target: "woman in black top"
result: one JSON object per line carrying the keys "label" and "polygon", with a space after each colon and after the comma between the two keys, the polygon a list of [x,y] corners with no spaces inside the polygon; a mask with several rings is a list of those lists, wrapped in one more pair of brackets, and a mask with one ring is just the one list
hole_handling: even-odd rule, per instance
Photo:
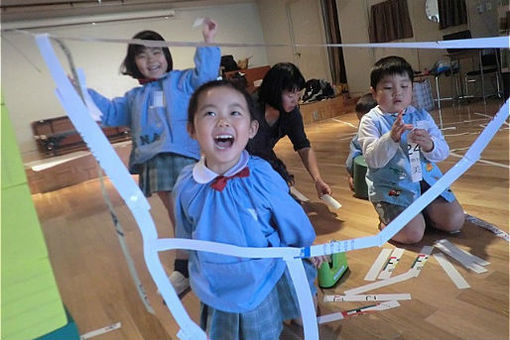
{"label": "woman in black top", "polygon": [[322,180],[315,155],[305,132],[302,116],[298,106],[298,102],[305,86],[305,80],[298,68],[293,63],[278,63],[267,72],[255,97],[259,126],[257,134],[248,144],[247,149],[252,155],[258,156],[268,161],[272,166],[286,181],[291,187],[294,183],[293,175],[289,174],[284,163],[277,157],[273,149],[277,142],[285,136],[289,136],[295,151],[297,151],[305,167],[313,179],[319,197],[325,194],[331,194],[331,188]]}

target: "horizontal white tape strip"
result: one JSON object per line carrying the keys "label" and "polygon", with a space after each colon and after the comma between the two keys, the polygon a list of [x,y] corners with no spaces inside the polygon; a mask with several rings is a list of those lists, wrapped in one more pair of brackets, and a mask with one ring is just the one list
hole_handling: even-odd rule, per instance
{"label": "horizontal white tape strip", "polygon": [[363,301],[375,301],[408,300],[412,299],[410,293],[402,293],[400,294],[382,294],[360,295],[324,295],[323,302],[342,302]]}
{"label": "horizontal white tape strip", "polygon": [[[218,42],[211,43],[184,41],[159,41],[134,39],[95,38],[65,36],[51,34],[49,37],[65,40],[111,43],[134,44],[144,45],[150,47],[186,47],[209,46],[232,47],[307,47],[311,48],[324,47],[361,48],[391,48],[414,49],[464,49],[469,48],[473,49],[496,48],[509,48],[510,40],[508,36],[501,36],[478,38],[421,42],[376,43],[352,43],[330,44],[304,44],[274,43]],[[30,32],[17,30],[22,33],[31,34]]]}
{"label": "horizontal white tape strip", "polygon": [[321,324],[327,323],[343,319],[347,317],[351,317],[368,313],[372,313],[377,311],[381,311],[398,307],[400,304],[396,301],[386,301],[388,302],[379,303],[374,305],[366,306],[342,312],[338,312],[320,316],[317,319],[318,323]]}
{"label": "horizontal white tape strip", "polygon": [[391,253],[393,251],[389,248],[385,248],[383,249],[382,249],[377,258],[367,273],[364,279],[366,281],[375,281],[386,260]]}
{"label": "horizontal white tape strip", "polygon": [[450,261],[447,260],[445,256],[441,253],[438,253],[433,255],[436,260],[447,274],[457,287],[457,288],[462,289],[470,288],[470,286],[453,265]]}

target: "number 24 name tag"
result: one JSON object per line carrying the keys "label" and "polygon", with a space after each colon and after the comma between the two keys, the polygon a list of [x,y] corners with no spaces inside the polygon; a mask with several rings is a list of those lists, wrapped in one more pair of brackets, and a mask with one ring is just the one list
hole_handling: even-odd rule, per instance
{"label": "number 24 name tag", "polygon": [[[410,161],[411,171],[411,178],[413,182],[420,182],[423,178],[420,157],[420,146],[417,144],[412,142],[408,144],[408,153]],[[426,121],[419,121],[415,123],[415,128],[420,129],[427,129]]]}

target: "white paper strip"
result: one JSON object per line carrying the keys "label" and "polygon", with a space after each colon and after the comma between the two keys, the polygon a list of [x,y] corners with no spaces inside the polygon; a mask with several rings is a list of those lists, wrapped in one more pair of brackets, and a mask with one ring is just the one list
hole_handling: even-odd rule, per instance
{"label": "white paper strip", "polygon": [[324,295],[323,302],[342,302],[363,301],[375,301],[408,300],[412,299],[410,293],[402,293],[400,294],[383,294],[361,295]]}
{"label": "white paper strip", "polygon": [[380,271],[384,265],[386,260],[392,251],[390,248],[386,248],[382,249],[376,260],[373,264],[369,271],[367,273],[364,279],[366,281],[375,281]]}
{"label": "white paper strip", "polygon": [[494,233],[496,236],[501,238],[507,241],[510,241],[509,234],[495,226],[489,223],[471,215],[467,214],[466,215],[466,220],[482,228],[490,231]]}
{"label": "white paper strip", "polygon": [[121,322],[117,322],[117,323],[95,330],[86,333],[80,336],[80,340],[86,340],[96,336],[101,335],[114,330],[121,328]]}
{"label": "white paper strip", "polygon": [[448,242],[440,242],[444,240],[439,240],[441,241],[436,241],[435,246],[444,253],[448,255],[456,260],[466,268],[478,274],[487,272],[487,269],[482,266],[476,262],[474,258],[461,251],[457,247],[452,244]]}
{"label": "white paper strip", "polygon": [[405,281],[411,278],[415,277],[415,274],[409,271],[404,273],[390,278],[385,280],[378,281],[365,285],[355,288],[347,290],[343,293],[346,295],[357,295],[369,291],[394,284],[400,282]]}
{"label": "white paper strip", "polygon": [[382,272],[379,274],[378,279],[385,279],[389,278],[398,264],[405,250],[406,249],[400,248],[395,248],[392,253],[385,265]]}
{"label": "white paper strip", "polygon": [[345,295],[357,295],[365,292],[383,287],[407,280],[418,276],[427,260],[433,249],[432,247],[428,246],[424,246],[416,258],[411,267],[408,271],[402,274],[392,277],[388,279],[375,282],[345,291]]}
{"label": "white paper strip", "polygon": [[344,318],[341,312],[335,312],[337,313],[333,313],[325,315],[319,316],[317,319],[318,324],[322,324],[340,320],[344,319]]}
{"label": "white paper strip", "polygon": [[457,288],[462,289],[470,288],[470,286],[453,265],[451,262],[449,262],[443,254],[439,253],[440,254],[434,254],[434,257],[436,260],[447,274],[457,287]]}
{"label": "white paper strip", "polygon": [[[136,39],[95,38],[85,37],[71,37],[52,35],[52,37],[64,40],[90,41],[110,43],[133,44],[138,44],[150,47],[165,47],[169,46],[176,47],[189,47],[206,46],[211,45],[225,47],[322,47],[340,47],[363,48],[374,48],[425,49],[463,49],[470,48],[474,49],[489,48],[504,48],[508,49],[510,40],[507,36],[498,36],[492,37],[437,41],[423,42],[376,43],[355,43],[333,44],[314,44],[264,43],[250,43],[244,42],[240,43],[230,42],[217,42],[210,44],[203,42],[177,41],[156,41]],[[24,33],[26,31],[18,31]]]}
{"label": "white paper strip", "polygon": [[409,271],[416,277],[419,275],[424,266],[433,250],[433,247],[429,246],[424,246],[419,253],[413,263],[410,270]]}

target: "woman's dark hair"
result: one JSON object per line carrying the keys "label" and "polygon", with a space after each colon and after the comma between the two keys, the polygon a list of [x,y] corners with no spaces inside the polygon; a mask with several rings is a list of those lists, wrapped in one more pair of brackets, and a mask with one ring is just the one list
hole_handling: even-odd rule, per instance
{"label": "woman's dark hair", "polygon": [[378,60],[372,68],[370,75],[370,84],[373,89],[376,89],[377,85],[385,76],[390,75],[402,75],[407,74],[412,83],[414,76],[414,72],[411,65],[403,58],[398,56],[389,56]]}
{"label": "woman's dark hair", "polygon": [[248,110],[249,110],[251,121],[255,120],[255,108],[253,100],[251,95],[242,87],[238,84],[227,80],[215,80],[206,83],[200,86],[193,94],[190,99],[188,110],[188,123],[193,125],[194,119],[195,114],[198,108],[198,103],[200,98],[203,93],[212,88],[225,87],[232,89],[242,94],[246,101]]}
{"label": "woman's dark hair", "polygon": [[278,63],[273,66],[266,74],[258,91],[259,101],[266,103],[275,108],[283,112],[282,101],[282,94],[283,90],[292,91],[296,90],[301,91],[305,86],[305,80],[299,69],[293,63]]}
{"label": "woman's dark hair", "polygon": [[[135,61],[135,57],[144,50],[147,46],[136,44],[129,44],[127,49],[127,53],[125,58],[122,63],[120,69],[121,74],[131,76],[136,79],[145,79],[144,75],[139,71]],[[140,32],[135,35],[132,39],[148,40],[160,41],[164,41],[163,37],[159,34],[153,31],[146,30]],[[166,59],[168,66],[166,72],[172,71],[173,67],[173,62],[171,54],[168,47],[163,47],[162,50]]]}

